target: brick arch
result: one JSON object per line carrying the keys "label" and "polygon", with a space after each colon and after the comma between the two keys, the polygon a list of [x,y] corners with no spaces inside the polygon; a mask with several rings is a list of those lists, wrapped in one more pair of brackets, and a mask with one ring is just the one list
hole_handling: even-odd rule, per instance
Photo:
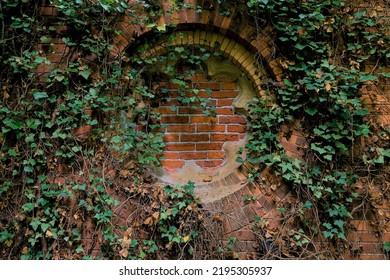
{"label": "brick arch", "polygon": [[[256,56],[255,65],[263,64],[270,75],[280,81],[283,71],[279,61],[281,60],[274,56],[275,51],[272,36],[273,30],[271,26],[265,26],[260,30],[255,26],[255,22],[250,17],[244,16],[237,10],[235,4],[232,5],[229,16],[218,13],[221,5],[217,0],[183,0],[188,8],[183,7],[178,11],[171,12],[172,0],[161,0],[162,15],[154,21],[158,24],[152,27],[143,24],[135,25],[131,23],[133,19],[125,18],[117,25],[121,33],[116,38],[112,54],[116,56],[132,46],[135,40],[154,33],[158,26],[166,26],[174,30],[200,30],[200,32],[213,33],[218,33],[235,42]],[[129,0],[130,4],[136,5],[136,0]],[[202,12],[197,12],[198,7],[202,8]]]}
{"label": "brick arch", "polygon": [[[256,95],[262,95],[262,77],[271,77],[280,81],[283,73],[279,58],[274,57],[274,47],[272,39],[273,29],[268,26],[259,31],[254,25],[249,18],[237,17],[240,13],[233,8],[231,16],[223,16],[218,13],[219,4],[215,1],[204,1],[186,0],[192,7],[188,9],[182,9],[176,13],[168,14],[170,1],[163,0],[162,5],[164,12],[163,16],[156,20],[158,26],[170,26],[166,35],[175,35],[177,39],[169,43],[164,36],[154,42],[152,47],[139,55],[157,56],[165,53],[167,46],[181,46],[191,43],[198,44],[210,50],[214,49],[216,40],[220,43],[217,49],[241,72],[237,77],[229,71],[224,72],[236,82],[239,76],[248,78],[248,83],[237,83],[245,86],[240,88],[251,87]],[[279,225],[280,214],[276,209],[279,205],[283,205],[284,201],[289,199],[289,191],[283,184],[278,185],[277,179],[268,174],[267,170],[262,171],[262,180],[254,182],[248,180],[248,176],[253,168],[249,163],[243,163],[238,169],[217,181],[198,185],[195,191],[207,208],[216,213],[223,213],[222,218],[223,229],[225,236],[236,236],[241,239],[240,250],[249,252],[255,250],[252,245],[255,239],[253,235],[243,237],[239,235],[248,233],[247,229],[253,222],[257,216],[269,221],[271,230]],[[135,26],[125,21],[118,26],[122,33],[117,37],[116,44],[112,54],[119,55],[125,52],[133,52],[144,40],[153,39],[157,27],[151,28],[139,25]],[[290,139],[281,139],[282,144],[286,149],[298,154],[297,147],[290,143]],[[208,66],[208,75],[212,77],[215,70],[212,66]],[[195,9],[198,5],[204,8],[202,13],[196,13]],[[253,203],[248,204],[243,200],[249,197]],[[299,139],[300,135],[294,134],[290,137]],[[271,184],[274,188],[270,189]]]}
{"label": "brick arch", "polygon": [[[161,114],[163,123],[169,126],[164,132],[168,149],[164,153],[166,160],[162,161],[163,169],[157,168],[150,169],[162,182],[173,183],[184,183],[188,181],[195,181],[197,186],[197,193],[204,202],[211,202],[222,198],[240,189],[247,184],[247,178],[239,168],[241,164],[236,162],[238,148],[244,148],[246,141],[246,119],[241,115],[246,115],[247,105],[254,97],[259,95],[260,85],[252,82],[260,79],[262,75],[266,76],[266,70],[259,68],[251,74],[257,77],[251,81],[243,74],[242,65],[237,63],[239,56],[235,58],[232,54],[227,60],[222,56],[217,57],[213,56],[203,62],[205,73],[196,75],[191,78],[192,84],[200,85],[202,90],[203,83],[214,90],[210,97],[217,107],[217,117],[212,118],[205,116],[193,109],[180,107],[173,114],[169,105],[176,105],[175,94],[169,93],[170,101],[166,104],[162,101],[156,111]],[[179,32],[173,37],[184,39],[177,41],[169,41],[169,47],[182,46],[188,44],[204,45],[207,40],[202,40],[201,31],[195,33]],[[159,43],[139,53],[140,56],[153,58],[165,54],[168,50],[167,40],[163,39]],[[231,48],[237,45],[234,41],[227,39],[221,47],[231,44]],[[210,33],[210,38],[221,38],[223,41],[225,37]],[[149,70],[158,72],[164,69],[152,66]],[[245,57],[252,58],[252,54],[244,52]],[[175,122],[175,114],[181,115],[179,120]],[[198,137],[209,136],[206,140]],[[192,118],[200,121],[191,122]],[[188,41],[189,38],[195,38],[194,40]],[[191,112],[183,112],[187,109]],[[199,166],[203,167],[200,171]]]}

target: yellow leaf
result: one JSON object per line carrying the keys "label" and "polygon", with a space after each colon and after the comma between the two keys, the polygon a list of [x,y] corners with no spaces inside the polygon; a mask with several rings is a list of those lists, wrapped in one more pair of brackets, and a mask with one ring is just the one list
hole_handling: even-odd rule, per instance
{"label": "yellow leaf", "polygon": [[146,218],[143,224],[146,225],[150,226],[153,225],[153,221],[151,217],[147,217],[149,218]]}
{"label": "yellow leaf", "polygon": [[7,91],[4,91],[3,94],[3,99],[8,99],[10,96]]}
{"label": "yellow leaf", "polygon": [[156,220],[158,220],[159,216],[160,213],[158,211],[154,213],[153,212],[152,217]]}
{"label": "yellow leaf", "polygon": [[214,216],[214,219],[219,222],[223,221],[222,220],[221,216],[217,215],[218,216]]}
{"label": "yellow leaf", "polygon": [[326,83],[325,87],[326,91],[330,91],[331,89],[331,85],[328,83]]}
{"label": "yellow leaf", "polygon": [[190,236],[188,235],[184,237],[183,238],[184,242],[186,243],[190,240]]}
{"label": "yellow leaf", "polygon": [[5,241],[5,243],[7,247],[11,247],[12,243],[13,245],[13,240],[9,239]]}
{"label": "yellow leaf", "polygon": [[127,258],[128,256],[128,250],[127,249],[123,249],[119,252],[122,257]]}
{"label": "yellow leaf", "polygon": [[51,231],[47,230],[46,232],[46,236],[50,238],[53,237],[53,233],[52,235]]}

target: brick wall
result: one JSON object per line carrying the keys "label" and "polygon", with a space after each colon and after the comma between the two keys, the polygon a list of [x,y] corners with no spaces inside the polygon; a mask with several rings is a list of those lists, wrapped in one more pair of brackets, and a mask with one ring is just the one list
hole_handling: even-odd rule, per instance
{"label": "brick wall", "polygon": [[238,96],[239,92],[234,82],[228,78],[220,78],[211,82],[203,74],[197,74],[192,77],[189,87],[197,92],[186,93],[186,97],[203,98],[207,100],[208,104],[205,108],[199,102],[192,102],[186,105],[182,105],[178,99],[179,93],[175,84],[167,84],[169,91],[169,100],[161,101],[157,110],[161,115],[161,121],[164,128],[164,140],[166,143],[166,150],[164,153],[166,159],[162,161],[163,167],[167,169],[183,167],[186,163],[195,162],[199,167],[206,168],[214,168],[219,167],[223,164],[225,157],[224,144],[231,141],[236,142],[246,137],[246,121],[244,116],[236,113],[233,104],[234,99]]}
{"label": "brick wall", "polygon": [[[206,88],[211,87],[212,91],[211,101],[218,111],[216,117],[207,117],[199,107],[191,108],[177,104],[174,86],[170,86],[171,101],[160,102],[158,110],[162,115],[162,120],[167,126],[164,139],[168,145],[165,153],[166,159],[162,165],[168,169],[178,169],[191,161],[204,168],[215,167],[223,164],[224,156],[223,143],[229,140],[245,137],[245,118],[241,115],[235,114],[231,102],[238,93],[236,86],[231,80],[210,81],[200,74],[191,81],[191,86],[200,89],[200,94],[206,96]],[[193,8],[181,10],[172,14],[167,12],[169,1],[161,1],[166,13],[157,21],[159,25],[174,23],[184,29],[183,36],[177,36],[177,45],[184,45],[189,43],[202,44],[210,48],[219,43],[218,51],[224,55],[226,59],[234,63],[250,81],[253,87],[261,94],[261,86],[262,82],[258,73],[264,73],[263,64],[268,75],[278,80],[282,79],[283,72],[281,64],[282,59],[274,56],[275,51],[272,40],[272,28],[268,26],[260,30],[247,18],[238,15],[233,7],[229,16],[219,15],[218,10],[220,5],[216,0],[208,1],[184,0]],[[222,213],[221,223],[224,229],[224,238],[238,237],[238,250],[245,252],[253,252],[258,251],[256,238],[251,231],[255,217],[259,217],[266,222],[266,233],[272,236],[274,228],[279,225],[280,214],[276,209],[284,207],[284,203],[293,199],[288,189],[264,170],[258,181],[243,186],[219,200],[205,205],[210,209],[214,209],[215,213]],[[345,258],[358,259],[383,259],[382,242],[390,242],[390,206],[388,197],[383,197],[375,212],[364,207],[355,213],[348,236],[351,247],[346,249]],[[389,114],[390,110],[389,84],[388,79],[375,84],[368,84],[363,90],[363,101],[373,113],[371,119],[373,124],[386,130],[390,124]],[[137,39],[152,33],[149,27],[130,25],[126,19],[118,25],[122,32],[117,38],[112,55],[119,56]],[[291,157],[300,157],[302,153],[301,148],[305,146],[305,138],[293,127],[283,127],[280,140]],[[67,54],[67,49],[59,34],[58,38],[53,38],[48,57],[53,63],[60,63],[63,56]],[[125,198],[117,197],[122,203],[115,211],[122,220],[129,221],[131,214]],[[381,13],[390,13],[383,1],[354,1],[357,5],[381,7]],[[47,1],[42,1],[42,15],[49,17],[55,16],[56,12]],[[243,165],[236,177],[245,182],[244,176],[252,166]],[[91,237],[86,230],[84,235],[86,242],[86,249],[99,247],[91,244]],[[202,13],[195,13],[197,5],[206,8]],[[158,55],[158,48],[163,49],[163,45],[149,51],[154,55]],[[230,179],[223,179],[217,184],[228,185]],[[362,188],[371,188],[367,182],[361,184]],[[46,66],[42,66],[41,72],[51,71]],[[372,195],[376,190],[369,190],[368,195]],[[173,104],[179,105],[173,110],[170,109]],[[244,197],[252,198],[249,202]],[[58,31],[65,27],[59,26]]]}

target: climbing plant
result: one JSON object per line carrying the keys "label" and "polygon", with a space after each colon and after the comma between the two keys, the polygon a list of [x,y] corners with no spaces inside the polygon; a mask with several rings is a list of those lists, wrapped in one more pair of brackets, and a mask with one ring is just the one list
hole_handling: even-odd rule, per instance
{"label": "climbing plant", "polygon": [[[280,57],[284,72],[282,79],[266,85],[269,100],[256,100],[250,107],[249,125],[251,133],[247,147],[249,153],[246,160],[256,166],[267,166],[298,194],[298,198],[301,203],[295,217],[306,232],[312,232],[317,236],[321,233],[326,239],[346,241],[346,226],[352,215],[353,203],[366,195],[359,193],[355,187],[359,176],[376,176],[370,171],[374,164],[378,170],[383,170],[388,162],[389,152],[389,145],[384,142],[365,150],[359,145],[361,140],[379,132],[370,129],[368,110],[362,105],[362,89],[366,84],[370,84],[389,76],[382,68],[388,66],[389,52],[389,41],[386,35],[386,22],[383,15],[379,15],[375,10],[382,11],[381,7],[358,8],[348,1],[294,1],[250,0],[245,3],[243,9],[258,22],[259,30],[266,25],[271,25],[274,29],[275,56]],[[306,137],[307,143],[302,148],[303,154],[302,158],[293,158],[288,155],[278,140],[282,137],[290,137],[282,132],[282,127],[292,126]],[[251,180],[258,180],[262,168],[255,168]],[[384,140],[389,138],[389,130],[380,132]],[[285,216],[290,218],[291,210],[281,209]],[[356,146],[360,152],[356,155]],[[368,69],[371,64],[376,66]]]}
{"label": "climbing plant", "polygon": [[[161,11],[146,1],[131,6],[125,1],[68,1],[56,0],[51,2],[55,10],[55,17],[40,16],[40,1],[13,1],[1,0],[0,5],[0,19],[2,28],[0,61],[2,100],[0,106],[0,135],[1,155],[0,199],[1,218],[0,225],[1,257],[29,259],[90,258],[93,248],[84,248],[82,240],[89,229],[92,242],[101,241],[99,256],[109,258],[137,258],[174,257],[187,258],[196,256],[198,247],[207,248],[197,241],[202,234],[202,217],[191,184],[176,189],[152,185],[153,179],[143,171],[152,164],[159,165],[159,156],[164,146],[157,113],[153,113],[152,106],[160,92],[145,84],[146,79],[145,68],[152,63],[164,63],[166,58],[161,58],[159,62],[140,57],[130,63],[130,57],[122,52],[119,57],[113,56],[114,38],[120,34],[118,24],[126,14],[132,25],[146,24],[152,26],[155,18]],[[134,201],[134,212],[141,211],[132,225],[119,227],[114,224],[115,217],[114,209],[121,203],[111,194],[126,192]],[[141,236],[144,229],[155,229],[153,235]],[[164,27],[157,27],[157,32],[165,33]],[[154,205],[146,210],[142,203]],[[185,77],[175,77],[179,84]],[[178,49],[173,52],[182,53],[185,49]]]}
{"label": "climbing plant", "polygon": [[[158,116],[152,108],[166,94],[167,89],[152,87],[152,81],[162,74],[181,87],[180,100],[184,105],[199,101],[209,114],[213,114],[206,100],[187,96],[186,81],[210,54],[200,47],[173,47],[158,58],[143,56],[133,50],[126,53],[114,49],[114,39],[121,33],[120,22],[126,17],[126,24],[154,29],[156,36],[165,35],[175,26],[161,25],[155,20],[164,13],[156,1],[139,1],[132,5],[122,0],[52,0],[55,16],[41,16],[40,1],[0,0],[1,35],[0,40],[0,124],[0,196],[0,258],[49,259],[91,258],[93,246],[84,249],[82,239],[90,229],[93,241],[100,240],[100,257],[129,259],[183,258],[225,258],[224,249],[214,250],[218,245],[203,240],[214,240],[207,214],[199,208],[200,202],[195,198],[192,183],[179,187],[153,185],[153,179],[143,171],[151,164],[158,165],[163,145]],[[327,0],[250,0],[246,1],[218,0],[221,15],[230,15],[233,8],[253,18],[260,31],[266,25],[272,25],[275,52],[284,68],[282,80],[270,80],[262,85],[267,93],[265,98],[255,100],[249,107],[248,126],[251,133],[247,146],[248,156],[239,160],[251,163],[254,169],[249,180],[259,180],[260,172],[266,166],[296,193],[298,209],[279,209],[286,219],[290,219],[301,229],[294,235],[295,245],[300,248],[313,241],[309,237],[321,235],[335,242],[346,241],[347,220],[352,217],[354,202],[362,200],[365,194],[355,186],[358,177],[366,177],[370,180],[386,168],[390,154],[388,142],[389,130],[375,131],[368,123],[369,116],[361,101],[362,87],[389,77],[380,67],[388,66],[389,40],[385,29],[386,23],[375,7],[368,9],[357,8],[347,1]],[[287,156],[279,140],[283,136],[282,127],[295,126],[308,140],[302,159]],[[114,210],[119,205],[118,194],[124,194],[132,200],[133,210],[139,220],[118,227]],[[191,7],[182,1],[172,1],[169,13]],[[361,138],[373,145],[356,153]],[[162,73],[151,73],[152,65],[164,65]],[[380,135],[380,140],[370,141],[372,135]],[[261,221],[256,221],[256,230],[262,229]],[[201,7],[196,7],[196,13],[202,13]],[[178,71],[177,64],[187,71]],[[373,69],[365,68],[372,63]],[[234,242],[229,242],[229,250]]]}

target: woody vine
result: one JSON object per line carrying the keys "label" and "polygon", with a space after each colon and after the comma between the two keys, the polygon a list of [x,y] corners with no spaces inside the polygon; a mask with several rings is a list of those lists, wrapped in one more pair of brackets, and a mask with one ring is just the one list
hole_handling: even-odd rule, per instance
{"label": "woody vine", "polygon": [[[85,222],[92,225],[95,239],[101,241],[100,254],[106,258],[156,259],[160,258],[228,258],[233,241],[226,248],[216,241],[212,244],[206,240],[217,240],[218,232],[207,231],[212,222],[199,207],[200,203],[194,196],[191,182],[182,188],[157,188],[144,170],[150,163],[159,164],[157,159],[164,146],[162,136],[158,134],[158,115],[151,114],[154,100],[162,94],[143,82],[148,79],[148,65],[192,57],[197,68],[207,56],[202,49],[196,53],[173,50],[165,57],[148,59],[122,54],[115,58],[111,55],[115,36],[121,33],[117,26],[125,13],[135,26],[142,24],[156,29],[156,35],[167,32],[175,26],[159,26],[155,21],[162,12],[160,6],[150,1],[140,1],[136,6],[120,0],[85,1],[52,1],[59,13],[54,17],[42,17],[39,12],[39,1],[0,0],[1,42],[0,71],[2,98],[0,109],[1,133],[0,208],[2,213],[0,225],[0,257],[6,258],[46,259],[67,258],[90,258],[93,251],[86,251],[81,240]],[[219,0],[221,14],[229,15],[233,8],[253,18],[259,29],[270,24],[274,29],[275,55],[283,58],[284,76],[280,82],[269,81],[263,85],[269,100],[260,99],[251,104],[248,124],[251,134],[247,145],[248,157],[237,159],[254,165],[250,180],[259,180],[260,171],[267,167],[293,191],[297,198],[296,205],[279,209],[287,224],[299,227],[299,233],[291,237],[295,247],[290,249],[291,257],[308,257],[316,236],[321,236],[335,243],[346,242],[347,221],[353,216],[356,205],[371,204],[368,193],[356,188],[358,178],[377,182],[384,196],[388,198],[388,183],[389,130],[370,126],[368,112],[361,103],[361,89],[366,84],[382,81],[390,76],[382,68],[388,66],[389,42],[383,19],[371,10],[357,9],[346,1],[326,0],[322,1],[274,0],[227,1]],[[284,125],[295,126],[308,140],[302,159],[293,159],[286,155],[278,140]],[[136,224],[117,227],[113,210],[120,202],[111,194],[123,192],[132,199],[140,219]],[[123,123],[123,112],[134,112],[137,124],[147,128],[143,130],[131,129]],[[55,55],[54,42],[60,39],[67,45],[57,64],[51,63],[49,57]],[[257,257],[288,258],[284,250],[274,251]],[[181,1],[172,1],[172,11],[187,5]],[[259,219],[254,229],[262,240],[262,227]],[[185,75],[175,79],[185,87]],[[89,129],[89,134],[78,133],[81,127]],[[363,66],[373,64],[374,68],[368,72]],[[360,147],[361,139],[365,139],[366,148]],[[342,253],[333,251],[330,259]],[[143,205],[151,205],[150,209],[144,209]],[[42,73],[42,64],[48,71]]]}

